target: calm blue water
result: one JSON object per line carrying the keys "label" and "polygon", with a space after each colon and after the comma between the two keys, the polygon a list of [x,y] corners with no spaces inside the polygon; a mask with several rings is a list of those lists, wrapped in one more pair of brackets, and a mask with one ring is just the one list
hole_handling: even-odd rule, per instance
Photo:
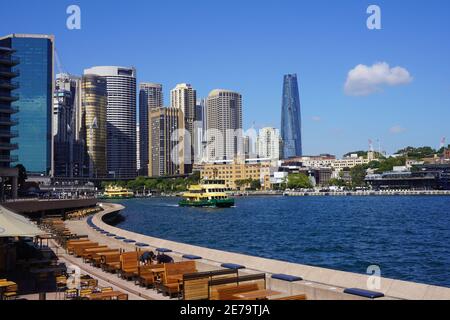
{"label": "calm blue water", "polygon": [[177,207],[178,199],[145,199],[121,201],[126,207],[122,214],[127,218],[118,227],[139,233],[185,243],[274,259],[359,273],[365,273],[368,265],[380,265],[384,277],[406,280],[450,287],[450,197],[304,197],[300,198],[284,197],[269,197],[267,198],[245,198],[237,199],[236,208],[226,209],[201,209]]}

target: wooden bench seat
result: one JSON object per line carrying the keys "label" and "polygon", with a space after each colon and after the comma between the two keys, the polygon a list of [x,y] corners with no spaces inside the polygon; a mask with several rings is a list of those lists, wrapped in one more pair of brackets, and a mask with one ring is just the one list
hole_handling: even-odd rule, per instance
{"label": "wooden bench seat", "polygon": [[228,287],[218,288],[217,291],[217,300],[240,300],[233,296],[236,294],[249,292],[258,290],[260,289],[256,283],[250,283],[248,284],[242,284]]}
{"label": "wooden bench seat", "polygon": [[164,268],[164,264],[157,264],[155,265],[150,265],[140,266],[138,270],[135,274],[135,278],[139,285],[141,286],[150,287],[155,285],[156,279],[153,270],[158,269]]}
{"label": "wooden bench seat", "polygon": [[182,283],[183,275],[197,272],[196,265],[196,261],[182,261],[184,262],[173,263],[164,265],[164,271],[158,284],[157,285],[157,289],[166,295],[172,296],[176,295],[178,296],[181,292]]}

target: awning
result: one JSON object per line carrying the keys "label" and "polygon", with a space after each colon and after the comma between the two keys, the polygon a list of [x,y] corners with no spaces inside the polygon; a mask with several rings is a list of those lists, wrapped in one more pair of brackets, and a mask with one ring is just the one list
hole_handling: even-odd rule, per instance
{"label": "awning", "polygon": [[9,237],[33,237],[46,234],[45,232],[41,230],[33,223],[28,219],[22,216],[12,212],[8,210],[3,207],[0,207],[0,238]]}

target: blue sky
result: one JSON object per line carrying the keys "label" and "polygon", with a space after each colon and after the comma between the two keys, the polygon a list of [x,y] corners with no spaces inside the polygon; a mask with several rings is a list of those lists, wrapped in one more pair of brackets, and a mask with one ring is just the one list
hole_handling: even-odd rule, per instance
{"label": "blue sky", "polygon": [[[17,0],[8,3],[8,12],[1,11],[0,35],[12,33],[50,33],[56,35],[56,48],[65,71],[80,75],[84,68],[97,65],[120,65],[137,67],[138,80],[163,83],[166,105],[170,89],[180,82],[189,82],[197,89],[199,97],[205,96],[215,87],[235,90],[243,94],[245,127],[280,126],[282,79],[284,73],[298,73],[302,107],[304,152],[308,154],[333,153],[340,156],[348,151],[367,149],[368,139],[380,140],[383,149],[390,153],[406,145],[430,145],[437,148],[442,137],[450,137],[450,21],[448,17],[450,2],[446,0],[414,1],[399,0],[393,1],[328,0],[305,1],[293,0],[262,1],[246,0],[213,1],[209,0],[177,1],[132,0],[119,2],[102,0],[89,1],[58,0],[25,1]],[[370,72],[372,65],[384,62],[392,68],[398,66],[408,73],[407,79],[392,82],[392,74],[381,75],[382,79],[374,80],[379,90],[367,95],[352,95],[344,90],[348,73],[358,65],[366,65]],[[66,29],[66,9],[71,3],[81,7],[82,30],[71,30]],[[382,30],[370,30],[366,27],[367,7],[372,4],[380,5],[382,15]],[[368,76],[380,76],[376,72]]]}

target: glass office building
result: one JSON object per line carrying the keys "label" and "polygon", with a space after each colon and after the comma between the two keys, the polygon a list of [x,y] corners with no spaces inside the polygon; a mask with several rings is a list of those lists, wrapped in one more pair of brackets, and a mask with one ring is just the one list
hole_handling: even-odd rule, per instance
{"label": "glass office building", "polygon": [[289,74],[284,76],[281,123],[281,132],[283,143],[283,156],[286,160],[288,158],[302,156],[301,118],[301,114],[299,94],[298,83],[296,74]]}
{"label": "glass office building", "polygon": [[53,36],[43,35],[13,34],[0,39],[1,43],[5,44],[15,50],[15,55],[20,59],[21,63],[18,67],[20,74],[15,80],[21,85],[15,92],[21,99],[12,104],[15,109],[20,107],[20,111],[16,116],[19,123],[17,127],[19,137],[15,138],[15,143],[19,144],[20,148],[12,152],[12,156],[18,156],[20,163],[24,165],[28,172],[34,174],[49,174],[51,170],[52,146],[52,133],[51,129],[52,113],[53,78],[53,54],[54,40]]}

